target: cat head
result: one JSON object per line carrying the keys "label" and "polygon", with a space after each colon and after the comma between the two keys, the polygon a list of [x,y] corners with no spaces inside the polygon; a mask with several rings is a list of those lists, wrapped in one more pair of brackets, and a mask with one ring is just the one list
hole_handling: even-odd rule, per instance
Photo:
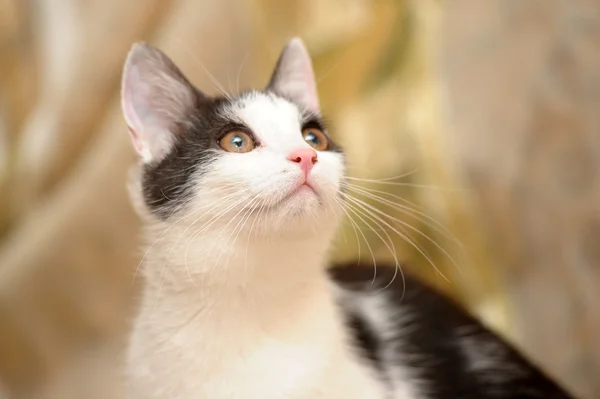
{"label": "cat head", "polygon": [[122,84],[122,109],[135,148],[140,157],[141,171],[138,192],[144,216],[156,223],[171,223],[183,219],[185,225],[196,224],[190,231],[200,229],[222,229],[226,226],[280,234],[290,230],[297,234],[314,232],[321,228],[334,227],[339,216],[340,185],[344,175],[344,162],[342,150],[328,135],[321,117],[314,74],[308,53],[300,39],[293,39],[284,48],[266,89],[246,91],[234,96],[210,97],[194,87],[177,67],[164,53],[146,44],[135,44],[129,54],[125,65]]}

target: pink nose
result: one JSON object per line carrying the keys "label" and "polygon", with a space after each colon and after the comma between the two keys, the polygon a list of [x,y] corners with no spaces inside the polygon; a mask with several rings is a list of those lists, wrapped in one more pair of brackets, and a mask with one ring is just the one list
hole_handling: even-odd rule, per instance
{"label": "pink nose", "polygon": [[298,163],[300,167],[304,172],[305,176],[309,176],[308,175],[313,166],[318,160],[316,151],[311,148],[303,148],[292,151],[287,157],[290,161]]}

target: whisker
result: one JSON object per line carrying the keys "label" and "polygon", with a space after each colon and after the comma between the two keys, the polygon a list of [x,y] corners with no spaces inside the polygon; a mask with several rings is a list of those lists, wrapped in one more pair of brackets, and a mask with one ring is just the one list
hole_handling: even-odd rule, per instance
{"label": "whisker", "polygon": [[192,59],[203,71],[207,76],[211,82],[227,99],[231,100],[232,97],[224,88],[218,81],[216,78],[204,65],[189,49],[182,40],[178,37],[174,38],[180,46]]}
{"label": "whisker", "polygon": [[[355,189],[355,190],[359,189],[374,193],[377,193],[391,197],[405,204],[407,204],[403,206],[409,207],[407,208],[414,211],[422,211],[422,207],[413,202],[410,201],[404,198],[394,194],[387,191],[374,189],[362,184],[358,184],[350,183],[346,181],[342,181],[341,185],[349,189]],[[380,196],[379,196],[381,198],[385,198]]]}
{"label": "whisker", "polygon": [[342,61],[340,60],[339,59],[336,63],[331,66],[330,66],[329,70],[322,75],[318,78],[316,80],[316,84],[317,86],[321,83],[327,78],[328,78],[330,74],[336,70],[340,65]]}
{"label": "whisker", "polygon": [[[229,242],[234,233],[236,234],[234,241],[230,246],[233,246],[237,237],[243,228],[245,224],[245,217],[251,213],[252,209],[252,205],[257,201],[257,197],[255,195],[250,201],[247,207],[242,207],[229,221],[220,231],[218,235],[219,236],[224,232],[231,223],[237,220],[237,223],[230,233],[225,241],[225,245],[229,245]],[[221,251],[215,262],[217,264],[219,264],[219,261],[223,253]],[[244,213],[239,219],[238,217],[243,211]],[[239,226],[241,226],[239,231],[236,233]]]}
{"label": "whisker", "polygon": [[401,275],[403,283],[403,294],[401,298],[402,300],[404,295],[405,289],[405,278],[400,266],[395,247],[391,238],[385,229],[382,229],[391,243],[391,245],[387,243],[379,233],[370,225],[361,215],[361,214],[366,217],[377,225],[381,230],[381,226],[377,220],[371,217],[359,208],[360,209],[356,209],[356,207],[351,204],[347,203],[348,209],[350,210],[378,236],[382,242],[388,249],[392,255],[394,259],[395,263],[395,267],[394,274],[390,282],[384,287],[381,289],[383,290],[387,289],[395,280],[399,270]]}
{"label": "whisker", "polygon": [[[383,219],[375,212],[370,210],[369,207],[374,208],[377,212],[381,212],[375,208],[370,205],[365,203],[362,201],[352,197],[348,195],[348,199],[353,202],[356,206],[360,207],[364,211],[383,223],[402,238],[409,244],[417,250],[444,279],[448,282],[450,282],[448,278],[440,271],[428,255],[424,251],[421,247],[412,240],[405,234],[400,232],[395,228]],[[383,214],[391,218],[392,217],[382,212]]]}
{"label": "whisker", "polygon": [[[349,176],[345,176],[348,179],[360,181],[366,181],[374,183],[390,181],[402,179],[410,176],[418,172],[419,168],[415,168],[411,170],[398,175],[377,179],[367,179]],[[360,170],[365,171],[370,173],[372,170],[362,167],[358,167],[352,164],[348,164],[348,170]]]}
{"label": "whisker", "polygon": [[[189,229],[192,226],[198,221],[205,215],[210,212],[214,209],[223,205],[222,202],[214,205],[207,211],[192,222],[186,228],[179,236],[176,241],[172,246],[168,256],[169,260],[168,264],[161,269],[161,274],[160,283],[157,294],[157,301],[159,300],[165,273],[171,266],[173,259],[173,253],[176,247],[180,240],[186,233]],[[200,230],[206,225],[210,222],[213,223],[226,213],[231,209],[241,203],[246,199],[244,198],[235,201],[224,210],[223,210],[216,215],[210,218],[208,222],[207,222],[196,231]],[[189,277],[193,283],[193,281],[186,264],[186,271]],[[194,235],[188,240],[191,240],[197,236],[195,232]],[[248,190],[248,189],[242,191],[242,193]],[[232,196],[237,193],[231,193]]]}
{"label": "whisker", "polygon": [[[187,214],[183,215],[179,220],[171,224],[165,229],[161,233],[153,242],[146,251],[137,266],[132,280],[132,284],[134,283],[140,268],[146,258],[154,246],[168,231],[175,226],[180,222],[189,217],[206,208],[204,207],[200,207]],[[165,221],[168,222],[174,215],[191,202],[194,198],[189,198],[177,206],[171,213]],[[235,192],[223,198],[225,199],[229,198],[235,194]]]}
{"label": "whisker", "polygon": [[250,54],[250,51],[248,50],[245,55],[238,69],[236,81],[236,92],[239,93],[240,91],[240,80],[241,74],[243,70],[245,64]]}
{"label": "whisker", "polygon": [[451,240],[463,251],[463,244],[439,221],[423,212],[418,211],[407,206],[399,204],[375,194],[369,191],[387,194],[398,199],[402,199],[402,198],[380,190],[374,190],[363,188],[349,186],[347,187],[371,199],[398,211],[417,220],[447,238]]}
{"label": "whisker", "polygon": [[388,218],[394,222],[403,226],[413,231],[423,237],[431,243],[446,256],[459,272],[462,271],[452,256],[440,245],[433,239],[431,237],[408,223],[394,217],[390,215],[367,203],[355,198],[355,200],[360,201],[367,207],[375,212]]}
{"label": "whisker", "polygon": [[[174,226],[184,219],[190,216],[196,212],[196,211],[188,213],[182,217],[176,222],[170,225],[165,229],[161,233],[152,243],[149,247],[145,252],[137,266],[134,273],[132,280],[132,284],[134,284],[138,273],[141,266],[155,244]],[[169,221],[177,211],[175,208],[165,221]],[[188,200],[185,202],[189,202],[192,200]]]}
{"label": "whisker", "polygon": [[262,216],[261,212],[266,204],[266,202],[264,199],[260,201],[258,209],[256,213],[257,216],[254,219],[250,227],[250,228],[246,242],[245,258],[244,265],[244,270],[247,275],[247,269],[248,251],[250,239],[255,225],[256,223]]}
{"label": "whisker", "polygon": [[[209,220],[195,230],[188,240],[188,241],[192,241],[200,234],[207,231],[209,227],[216,223],[219,219],[230,211],[237,206],[241,204],[247,200],[246,196],[238,199],[237,200],[221,209],[217,214],[212,216]],[[219,207],[223,207],[223,203],[219,203],[215,205],[211,209]],[[238,195],[250,190],[248,189],[235,194]],[[199,220],[197,220],[189,226],[183,234],[194,224]]]}
{"label": "whisker", "polygon": [[388,181],[392,178],[380,179],[366,179],[351,177],[347,176],[346,179],[365,182],[372,183],[376,183],[386,185],[401,186],[406,187],[421,188],[441,190],[448,191],[458,191],[469,190],[468,188],[450,187],[444,187],[413,183],[399,182]]}
{"label": "whisker", "polygon": [[361,256],[361,251],[360,240],[357,233],[360,233],[364,240],[367,245],[372,257],[374,270],[374,274],[372,284],[374,284],[376,279],[377,273],[377,266],[374,254],[366,237],[359,227],[345,208],[345,206],[341,201],[336,198],[341,208],[347,216],[350,222],[354,232],[356,238],[358,250],[357,262],[360,262]]}

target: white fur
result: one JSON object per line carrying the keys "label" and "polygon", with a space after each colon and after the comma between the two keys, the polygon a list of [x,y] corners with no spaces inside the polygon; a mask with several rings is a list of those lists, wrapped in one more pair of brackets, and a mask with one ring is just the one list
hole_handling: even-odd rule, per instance
{"label": "white fur", "polygon": [[351,346],[325,272],[326,252],[338,222],[340,211],[336,198],[344,171],[341,154],[321,151],[308,179],[315,191],[307,189],[296,190],[304,177],[298,165],[285,158],[291,150],[309,145],[301,138],[300,111],[293,105],[280,97],[252,92],[224,111],[232,119],[242,122],[252,130],[260,143],[259,149],[243,154],[221,152],[194,181],[194,196],[184,209],[165,222],[146,214],[146,232],[151,245],[141,268],[147,280],[139,314],[135,320],[128,357],[128,378],[132,399],[169,398],[320,399],[376,399],[386,397],[384,385],[374,377],[372,369],[360,361]]}
{"label": "white fur", "polygon": [[469,327],[463,327],[458,330],[455,338],[464,354],[469,370],[483,380],[493,384],[510,384],[511,380],[524,376],[524,371],[506,360],[507,355],[507,351],[506,347],[497,341],[481,334],[474,333]]}

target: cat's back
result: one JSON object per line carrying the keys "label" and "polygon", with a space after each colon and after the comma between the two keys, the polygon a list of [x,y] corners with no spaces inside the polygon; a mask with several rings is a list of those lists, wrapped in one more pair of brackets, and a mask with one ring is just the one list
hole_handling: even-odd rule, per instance
{"label": "cat's back", "polygon": [[336,286],[339,303],[352,330],[361,355],[375,368],[392,390],[401,396],[408,388],[416,393],[416,397],[436,399],[449,398],[478,398],[485,399],[534,398],[561,399],[572,398],[567,393],[502,339],[485,327],[453,301],[410,275],[402,274],[393,267],[377,265],[377,267],[352,264],[331,268],[330,275]]}

